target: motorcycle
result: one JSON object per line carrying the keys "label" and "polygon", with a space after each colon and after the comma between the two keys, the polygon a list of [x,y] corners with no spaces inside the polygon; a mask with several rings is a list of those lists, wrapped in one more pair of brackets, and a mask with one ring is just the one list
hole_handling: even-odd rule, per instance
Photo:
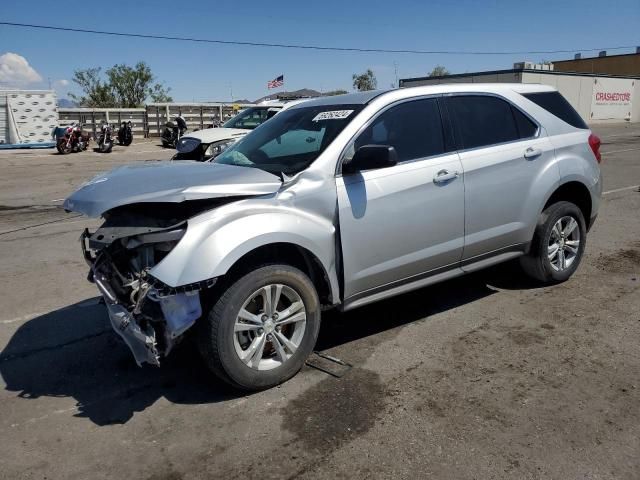
{"label": "motorcycle", "polygon": [[56,148],[60,154],[66,154],[74,152],[78,152],[86,150],[89,144],[90,140],[89,134],[82,132],[81,126],[77,125],[72,125],[68,127],[59,127],[55,129],[53,133],[56,138]]}
{"label": "motorcycle", "polygon": [[112,130],[111,126],[107,124],[104,124],[101,129],[100,135],[98,139],[98,151],[102,153],[110,153],[113,147]]}
{"label": "motorcycle", "polygon": [[184,134],[187,130],[187,126],[185,120],[181,117],[175,117],[175,122],[169,121],[165,124],[165,128],[162,134],[161,138],[163,147],[168,148],[176,148],[179,140]]}
{"label": "motorcycle", "polygon": [[132,126],[131,121],[127,122],[122,122],[122,123],[117,135],[118,139],[118,143],[121,145],[128,146],[132,143]]}

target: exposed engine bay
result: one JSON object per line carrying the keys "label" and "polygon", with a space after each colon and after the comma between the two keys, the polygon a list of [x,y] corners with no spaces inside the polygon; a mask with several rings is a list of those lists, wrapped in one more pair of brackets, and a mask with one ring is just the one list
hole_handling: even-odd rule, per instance
{"label": "exposed engine bay", "polygon": [[233,199],[226,199],[186,202],[175,204],[157,203],[134,204],[116,208],[104,214],[105,223],[93,233],[85,230],[81,237],[83,255],[90,267],[89,280],[96,284],[105,301],[113,328],[124,340],[130,348],[138,364],[147,363],[158,366],[161,358],[167,355],[202,314],[201,293],[215,284],[216,279],[209,279],[198,283],[171,288],[149,274],[150,269],[160,262],[177,244],[187,230],[187,218]]}
{"label": "exposed engine bay", "polygon": [[83,255],[90,267],[88,279],[96,284],[106,303],[112,326],[129,346],[138,364],[148,363],[158,366],[161,358],[167,355],[202,314],[202,300],[206,292],[217,280],[207,275],[194,274],[191,279],[183,280],[174,276],[175,266],[165,266],[163,281],[153,276],[163,264],[163,260],[178,244],[187,231],[189,219],[220,206],[256,196],[274,194],[283,183],[277,176],[260,169],[210,163],[185,161],[181,162],[159,162],[123,166],[97,176],[84,184],[64,201],[63,209],[94,217],[104,217],[105,223],[94,232],[85,231],[81,236]]}

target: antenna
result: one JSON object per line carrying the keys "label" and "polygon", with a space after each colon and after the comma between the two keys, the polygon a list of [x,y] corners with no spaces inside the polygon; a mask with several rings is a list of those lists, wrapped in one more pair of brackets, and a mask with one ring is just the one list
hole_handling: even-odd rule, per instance
{"label": "antenna", "polygon": [[394,61],[393,64],[394,64],[395,78],[395,85],[396,89],[399,85],[398,70],[398,65],[396,61]]}

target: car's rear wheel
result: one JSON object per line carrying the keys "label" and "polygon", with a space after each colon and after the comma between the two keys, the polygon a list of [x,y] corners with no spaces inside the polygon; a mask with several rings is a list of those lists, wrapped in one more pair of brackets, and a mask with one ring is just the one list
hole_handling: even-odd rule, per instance
{"label": "car's rear wheel", "polygon": [[586,224],[581,210],[573,203],[562,201],[550,206],[542,212],[535,231],[529,254],[521,257],[521,264],[524,270],[528,275],[541,282],[549,284],[565,281],[577,270],[583,255],[586,241]]}
{"label": "car's rear wheel", "polygon": [[320,307],[316,290],[308,277],[298,269],[285,265],[269,265],[255,270],[243,276],[229,286],[217,300],[206,318],[202,319],[198,339],[201,353],[209,368],[220,378],[238,388],[248,390],[259,390],[274,386],[287,380],[297,373],[314,348],[320,325]]}

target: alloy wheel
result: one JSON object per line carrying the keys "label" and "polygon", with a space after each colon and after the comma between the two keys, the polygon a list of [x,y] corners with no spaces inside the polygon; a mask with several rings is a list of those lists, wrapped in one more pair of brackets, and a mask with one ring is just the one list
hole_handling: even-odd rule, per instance
{"label": "alloy wheel", "polygon": [[292,357],[302,342],[305,333],[307,314],[301,297],[295,290],[288,286],[280,284],[271,284],[263,287],[253,293],[246,299],[237,315],[234,326],[234,345],[236,353],[242,362],[249,367],[256,370],[268,370],[279,367]]}
{"label": "alloy wheel", "polygon": [[562,216],[554,225],[551,231],[548,244],[548,258],[552,268],[556,271],[562,271],[571,267],[578,257],[580,245],[580,229],[577,220],[571,216]]}

